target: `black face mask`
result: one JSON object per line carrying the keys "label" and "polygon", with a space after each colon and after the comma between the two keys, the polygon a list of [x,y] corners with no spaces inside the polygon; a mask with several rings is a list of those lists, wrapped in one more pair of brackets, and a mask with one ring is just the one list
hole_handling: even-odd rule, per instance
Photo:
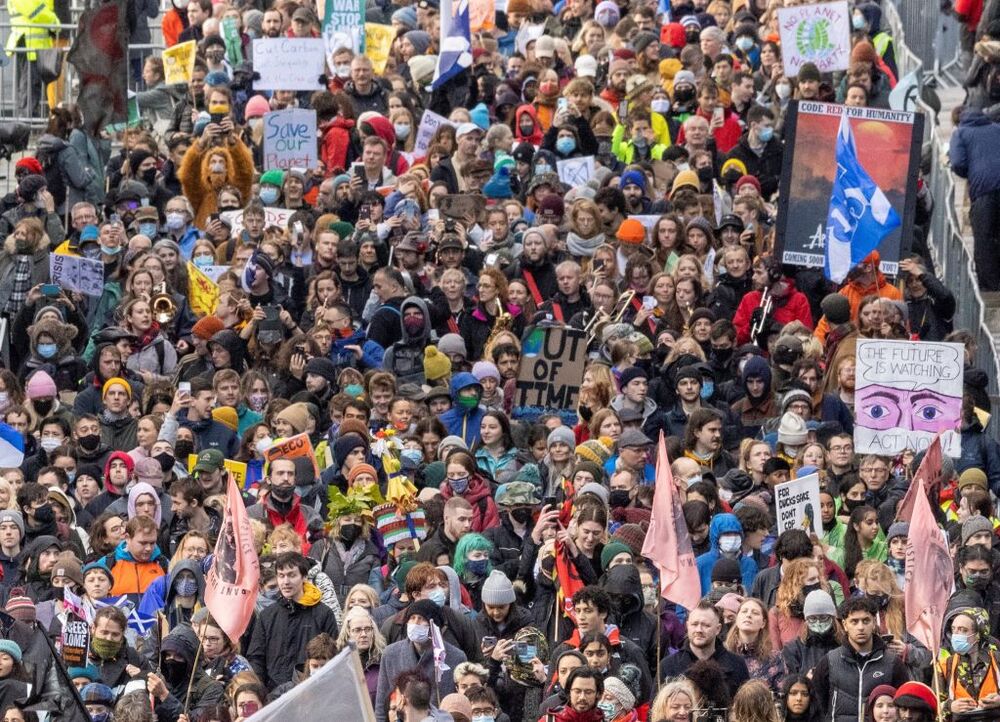
{"label": "black face mask", "polygon": [[734,353],[734,348],[729,348],[727,349],[714,349],[710,352],[713,360],[717,366],[727,366],[730,362]]}
{"label": "black face mask", "polygon": [[270,493],[273,498],[280,502],[286,503],[291,500],[294,494],[294,487],[276,487],[272,486]]}
{"label": "black face mask", "polygon": [[190,455],[194,453],[194,446],[193,441],[183,440],[179,440],[174,443],[175,458],[186,460]]}
{"label": "black face mask", "polygon": [[350,545],[360,536],[361,528],[358,524],[349,523],[342,526],[340,530],[340,537],[345,544]]}
{"label": "black face mask", "polygon": [[674,95],[674,104],[687,104],[694,100],[695,96],[695,90],[686,86],[675,90]]}
{"label": "black face mask", "polygon": [[36,509],[33,513],[35,521],[42,525],[46,525],[52,523],[55,519],[54,511],[50,505],[47,504]]}
{"label": "black face mask", "polygon": [[582,404],[578,407],[578,411],[581,418],[588,425],[593,416],[593,410],[588,406]]}
{"label": "black face mask", "polygon": [[175,457],[167,452],[161,452],[153,457],[159,464],[162,472],[167,473],[173,468],[175,461]]}
{"label": "black face mask", "polygon": [[38,399],[32,401],[34,407],[39,416],[44,418],[49,415],[54,405],[54,400],[51,399],[47,400],[36,400]]}
{"label": "black face mask", "polygon": [[852,511],[857,508],[865,504],[866,500],[863,499],[859,500],[849,499],[844,500],[844,505],[848,511]]}
{"label": "black face mask", "polygon": [[142,172],[141,179],[148,189],[155,184],[157,171],[155,167]]}
{"label": "black face mask", "polygon": [[890,600],[889,594],[870,594],[866,597],[876,604],[879,609],[884,610],[888,607]]}
{"label": "black face mask", "polygon": [[511,510],[510,514],[511,518],[518,523],[524,525],[529,524],[532,520],[533,513],[532,509],[524,508]]}
{"label": "black face mask", "polygon": [[708,184],[707,183],[711,182],[714,177],[714,171],[711,165],[697,169],[697,174],[700,182]]}
{"label": "black face mask", "polygon": [[170,659],[165,659],[161,662],[160,669],[168,685],[175,687],[183,683],[187,678],[187,666],[184,662]]}
{"label": "black face mask", "polygon": [[626,490],[622,490],[611,490],[609,494],[609,506],[612,508],[619,508],[626,507],[630,501],[629,492]]}
{"label": "black face mask", "polygon": [[97,434],[90,434],[78,437],[77,442],[81,449],[90,452],[95,451],[100,446],[101,440],[101,436]]}

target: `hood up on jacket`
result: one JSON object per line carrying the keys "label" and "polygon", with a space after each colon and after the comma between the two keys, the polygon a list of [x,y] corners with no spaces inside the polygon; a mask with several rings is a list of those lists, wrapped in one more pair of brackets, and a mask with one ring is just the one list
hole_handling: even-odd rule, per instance
{"label": "hood up on jacket", "polygon": [[[400,320],[402,336],[405,342],[416,342],[421,341],[426,345],[429,341],[432,329],[430,315],[426,303],[422,298],[415,296],[408,296],[402,303],[400,307]],[[403,320],[406,310],[411,307],[415,307],[422,313],[424,321],[423,329],[418,336],[413,336],[409,335]]]}
{"label": "hood up on jacket", "polygon": [[474,386],[478,387],[481,395],[483,390],[481,384],[471,372],[461,372],[453,376],[450,386],[452,400],[457,406],[459,397],[459,393],[464,389]]}
{"label": "hood up on jacket", "polygon": [[[769,365],[761,356],[753,356],[745,363],[741,378],[741,384],[748,398],[752,402],[758,402],[771,396],[772,373]],[[750,378],[758,378],[764,381],[765,387],[763,396],[756,398],[750,395],[747,387],[747,383]]]}
{"label": "hood up on jacket", "polygon": [[608,570],[603,581],[602,585],[615,602],[613,606],[616,614],[616,619],[620,622],[623,618],[642,611],[644,605],[641,581],[638,570],[633,564],[620,564]]}
{"label": "hood up on jacket", "polygon": [[197,584],[197,592],[196,596],[198,603],[204,599],[205,583],[204,576],[200,564],[194,560],[185,560],[178,561],[170,572],[166,590],[164,607],[169,609],[177,595],[175,585],[181,573],[186,571],[193,574]]}
{"label": "hood up on jacket", "polygon": [[713,551],[719,552],[719,539],[723,534],[730,533],[738,533],[741,538],[744,536],[742,527],[738,519],[734,514],[728,513],[722,513],[713,517],[710,527],[710,546]]}
{"label": "hood up on jacket", "polygon": [[136,505],[139,497],[143,495],[150,495],[154,499],[155,507],[154,520],[159,528],[162,522],[162,511],[160,498],[155,488],[147,482],[137,482],[130,490],[128,494],[127,505],[127,513],[129,521],[137,516]]}
{"label": "hood up on jacket", "polygon": [[246,347],[244,343],[237,333],[230,329],[223,329],[212,336],[208,343],[209,345],[216,344],[220,346],[230,354],[230,367],[241,373],[245,368],[245,363]]}
{"label": "hood up on jacket", "polygon": [[110,481],[110,473],[111,463],[116,460],[122,461],[126,465],[129,476],[133,476],[135,472],[133,459],[130,455],[123,451],[114,451],[109,456],[105,464],[104,471],[104,490],[115,495],[120,495],[119,490],[114,487]]}

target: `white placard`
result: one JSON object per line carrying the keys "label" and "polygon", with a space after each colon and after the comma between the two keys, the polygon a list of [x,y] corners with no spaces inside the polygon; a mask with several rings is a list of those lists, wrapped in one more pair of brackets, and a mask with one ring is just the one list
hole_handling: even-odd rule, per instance
{"label": "white placard", "polygon": [[100,260],[54,253],[49,253],[50,282],[70,291],[75,291],[86,295],[99,297],[103,294],[104,280],[104,266]]}
{"label": "white placard", "polygon": [[450,125],[454,127],[456,125],[444,117],[429,110],[425,110],[421,118],[416,137],[414,147],[414,154],[419,157],[426,156],[428,150],[432,139],[437,129],[443,125]]}
{"label": "white placard", "polygon": [[315,90],[323,88],[319,78],[326,73],[325,45],[323,38],[261,38],[253,40],[253,69],[260,77],[253,81],[254,90]]}
{"label": "white placard", "polygon": [[818,474],[814,473],[782,484],[775,485],[775,503],[778,534],[793,528],[801,529],[807,533],[822,536],[820,509],[820,491]]}
{"label": "white placard", "polygon": [[593,156],[586,156],[562,160],[557,160],[557,168],[559,177],[561,182],[573,188],[587,184],[593,176],[595,167],[595,160]]}
{"label": "white placard", "polygon": [[777,8],[777,16],[782,52],[782,58],[785,76],[796,77],[803,63],[811,62],[823,73],[846,70],[849,64],[851,48],[850,11],[846,0],[831,2]]}
{"label": "white placard", "polygon": [[[278,226],[286,230],[289,218],[294,212],[293,210],[281,208],[265,208],[265,228],[272,226]],[[223,212],[219,215],[222,219],[232,224],[231,237],[238,237],[244,228],[243,221],[243,209]]]}

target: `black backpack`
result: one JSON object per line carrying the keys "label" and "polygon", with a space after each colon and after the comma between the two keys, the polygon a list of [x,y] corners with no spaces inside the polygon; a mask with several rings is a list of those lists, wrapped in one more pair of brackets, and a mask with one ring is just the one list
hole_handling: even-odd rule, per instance
{"label": "black backpack", "polygon": [[62,149],[40,149],[36,155],[37,159],[42,166],[47,188],[52,195],[57,208],[65,203],[67,191],[65,178],[59,164],[59,155],[66,149],[65,145]]}

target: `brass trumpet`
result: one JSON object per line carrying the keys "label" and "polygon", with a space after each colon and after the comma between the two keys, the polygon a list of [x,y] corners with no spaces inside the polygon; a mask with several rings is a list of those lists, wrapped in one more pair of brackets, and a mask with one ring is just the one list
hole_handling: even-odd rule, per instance
{"label": "brass trumpet", "polygon": [[610,324],[618,324],[635,296],[635,291],[631,289],[619,295],[610,313],[598,308],[583,330],[587,335],[587,342],[588,346],[602,335],[605,327]]}
{"label": "brass trumpet", "polygon": [[167,291],[166,284],[161,284],[155,289],[157,292],[150,301],[150,306],[152,314],[157,323],[162,326],[170,324],[176,315],[177,311],[177,307],[172,297]]}

